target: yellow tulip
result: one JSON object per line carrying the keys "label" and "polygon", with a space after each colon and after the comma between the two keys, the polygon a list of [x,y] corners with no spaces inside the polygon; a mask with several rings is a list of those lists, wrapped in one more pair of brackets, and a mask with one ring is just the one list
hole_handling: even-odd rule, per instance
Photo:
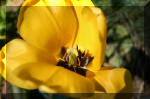
{"label": "yellow tulip", "polygon": [[[0,56],[1,73],[6,80],[12,84],[22,88],[29,89],[40,89],[46,92],[51,93],[123,93],[128,93],[132,92],[132,85],[131,76],[127,69],[120,68],[106,67],[102,67],[104,59],[106,43],[106,20],[104,15],[102,11],[98,8],[94,7],[92,2],[89,0],[26,0],[23,4],[20,10],[18,21],[17,25],[18,31],[23,39],[15,39],[6,44],[2,49],[0,53],[1,58]],[[85,75],[81,75],[76,71],[71,70],[67,69],[62,66],[56,66],[58,62],[62,59],[61,50],[65,47],[71,54],[68,56],[69,60],[67,66],[72,66],[74,69],[79,68],[87,71]],[[80,66],[79,62],[83,60],[76,62],[79,49],[83,55],[85,50],[86,53],[85,58],[93,58],[84,69]],[[76,48],[78,45],[78,51]],[[72,65],[76,65],[74,68]],[[7,67],[7,72],[5,71]],[[69,57],[75,56],[72,58]]]}

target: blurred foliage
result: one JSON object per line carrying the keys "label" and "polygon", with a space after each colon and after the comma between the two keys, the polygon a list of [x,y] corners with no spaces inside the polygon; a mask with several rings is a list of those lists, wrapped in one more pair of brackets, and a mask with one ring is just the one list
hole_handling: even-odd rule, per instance
{"label": "blurred foliage", "polygon": [[95,5],[98,6],[143,6],[147,4],[150,0],[92,0]]}
{"label": "blurred foliage", "polygon": [[1,46],[5,44],[6,34],[5,30],[6,28],[6,8],[4,6],[0,6],[0,49],[1,47]]}
{"label": "blurred foliage", "polygon": [[5,30],[6,20],[5,22],[6,18],[6,10],[4,6],[0,6],[0,18],[1,22],[0,27],[0,35],[4,35],[5,34]]}
{"label": "blurred foliage", "polygon": [[126,61],[125,59],[124,61],[124,56],[134,47],[139,48],[143,48],[144,46],[144,7],[142,6],[123,6],[118,9],[117,9],[112,6],[104,6],[100,7],[102,8],[107,18],[108,25],[107,42],[106,58],[106,62],[112,64],[110,65],[116,66],[118,67],[123,66]]}
{"label": "blurred foliage", "polygon": [[[143,6],[147,4],[149,0],[92,0],[96,6],[100,7],[104,12],[106,17],[107,17],[108,26],[106,55],[105,59],[105,63],[118,67],[124,66],[128,64],[129,65],[128,63],[132,61],[132,57],[135,60],[137,58],[135,48],[140,50],[144,48],[144,8]],[[18,37],[17,29],[16,28],[18,12],[18,7],[9,7],[0,6],[0,49],[5,44],[6,36],[7,34],[7,41],[9,41],[14,38]],[[28,91],[12,86],[12,92],[16,92],[31,93],[37,93],[40,91]],[[138,61],[134,61],[131,63],[135,63]],[[1,3],[2,6],[6,3]],[[11,4],[10,0],[7,1]]]}

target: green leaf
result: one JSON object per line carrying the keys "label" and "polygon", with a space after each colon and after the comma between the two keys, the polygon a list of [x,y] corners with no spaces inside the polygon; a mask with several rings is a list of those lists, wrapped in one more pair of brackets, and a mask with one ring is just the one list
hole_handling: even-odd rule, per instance
{"label": "green leaf", "polygon": [[115,29],[116,27],[116,32],[119,38],[121,38],[127,36],[129,33],[127,29],[122,25],[116,25]]}
{"label": "green leaf", "polygon": [[118,54],[117,53],[109,60],[109,64],[110,64],[115,67],[121,67],[121,66],[123,62],[122,57]]}
{"label": "green leaf", "polygon": [[116,43],[108,44],[106,50],[106,56],[109,57],[113,55],[113,52],[114,54],[118,45],[117,41]]}
{"label": "green leaf", "polygon": [[132,39],[127,38],[129,39],[123,40],[125,41],[121,44],[120,49],[120,55],[124,56],[124,55],[130,51],[133,46],[133,44],[131,40]]}

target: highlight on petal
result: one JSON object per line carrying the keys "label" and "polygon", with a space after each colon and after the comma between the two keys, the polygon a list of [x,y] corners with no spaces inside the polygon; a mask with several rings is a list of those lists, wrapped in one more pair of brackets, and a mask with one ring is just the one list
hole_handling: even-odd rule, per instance
{"label": "highlight on petal", "polygon": [[26,0],[22,6],[72,6],[72,4],[71,2],[70,4],[71,0]]}
{"label": "highlight on petal", "polygon": [[27,63],[29,64],[25,64],[19,67],[15,70],[15,74],[19,76],[23,79],[26,80],[32,80],[32,81],[40,84],[39,88],[45,92],[52,93],[93,93],[94,91],[94,86],[92,82],[87,78],[73,72],[62,67],[59,67],[51,64],[43,63]]}
{"label": "highlight on petal", "polygon": [[99,34],[100,46],[99,44],[100,48],[100,60],[101,66],[104,60],[106,48],[106,44],[107,34],[107,21],[105,16],[103,12],[100,8],[92,7],[90,7],[93,12],[97,17],[97,23]]}
{"label": "highlight on petal", "polygon": [[94,6],[94,3],[93,5],[92,0],[64,0],[67,1],[71,1],[74,7],[75,6]]}
{"label": "highlight on petal", "polygon": [[[39,0],[45,2],[46,3],[50,6],[94,6],[94,3],[93,5],[92,0]],[[39,5],[38,4],[38,6],[39,6]]]}
{"label": "highlight on petal", "polygon": [[[94,59],[91,64],[91,65],[88,66],[88,69],[92,70],[90,71],[95,71],[99,70],[101,66],[103,63],[105,50],[106,44],[106,31],[102,31],[106,25],[106,21],[102,20],[105,18],[103,14],[100,14],[99,16],[92,10],[97,8],[92,7],[75,7],[77,15],[79,22],[79,27],[78,34],[76,40],[74,44],[74,47],[78,45],[78,46],[84,49],[90,51],[88,52],[92,54],[93,57],[94,55]],[[100,15],[100,21],[99,23],[98,19]],[[100,27],[99,27],[100,25],[99,24],[103,25]]]}
{"label": "highlight on petal", "polygon": [[[49,54],[53,54],[53,55],[59,52],[62,46],[63,46],[69,43],[73,40],[75,35],[76,35],[78,26],[78,22],[75,11],[74,11],[73,7],[67,7],[59,6],[57,7],[53,6],[53,7],[48,4],[43,1],[45,0],[39,0],[38,2],[34,2],[31,0],[29,0],[33,2],[26,3],[26,2],[24,3],[22,9],[21,7],[20,13],[18,19],[18,23],[17,25],[18,31],[23,38],[25,40],[29,43],[38,48],[47,52],[49,52]],[[45,6],[42,6],[34,7],[39,3]]]}
{"label": "highlight on petal", "polygon": [[5,52],[6,61],[5,65],[7,69],[6,70],[6,80],[13,84],[22,88],[29,89],[34,89],[38,88],[37,84],[32,82],[33,81],[25,80],[19,79],[21,78],[17,76],[14,71],[18,68],[24,64],[32,62],[45,62],[49,63],[49,61],[52,65],[52,63],[55,64],[56,62],[54,58],[55,57],[50,56],[50,57],[45,55],[48,55],[43,52],[39,50],[34,47],[30,46],[29,44],[24,41],[20,39],[15,39],[13,40],[6,45],[5,44],[6,48],[6,54]]}
{"label": "highlight on petal", "polygon": [[45,0],[46,3],[51,6],[72,6],[72,4],[70,0]]}
{"label": "highlight on petal", "polygon": [[128,70],[121,68],[114,68],[102,67],[100,71],[96,72],[95,75],[94,79],[105,89],[106,93],[131,93],[132,91],[132,80],[130,72]]}

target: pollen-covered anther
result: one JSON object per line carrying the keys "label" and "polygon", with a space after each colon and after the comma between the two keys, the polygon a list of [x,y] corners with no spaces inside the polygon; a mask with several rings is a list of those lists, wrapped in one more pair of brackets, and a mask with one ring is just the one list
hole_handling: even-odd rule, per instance
{"label": "pollen-covered anther", "polygon": [[[63,58],[62,58],[58,61],[57,66],[61,66],[75,72],[85,76],[87,70],[86,67],[93,59],[95,57],[90,56],[92,55],[88,53],[90,52],[83,50],[85,51],[81,51],[78,47],[77,45],[77,48],[71,48],[65,49],[65,53],[61,53],[65,55],[63,55]],[[63,49],[64,51],[64,48]]]}

